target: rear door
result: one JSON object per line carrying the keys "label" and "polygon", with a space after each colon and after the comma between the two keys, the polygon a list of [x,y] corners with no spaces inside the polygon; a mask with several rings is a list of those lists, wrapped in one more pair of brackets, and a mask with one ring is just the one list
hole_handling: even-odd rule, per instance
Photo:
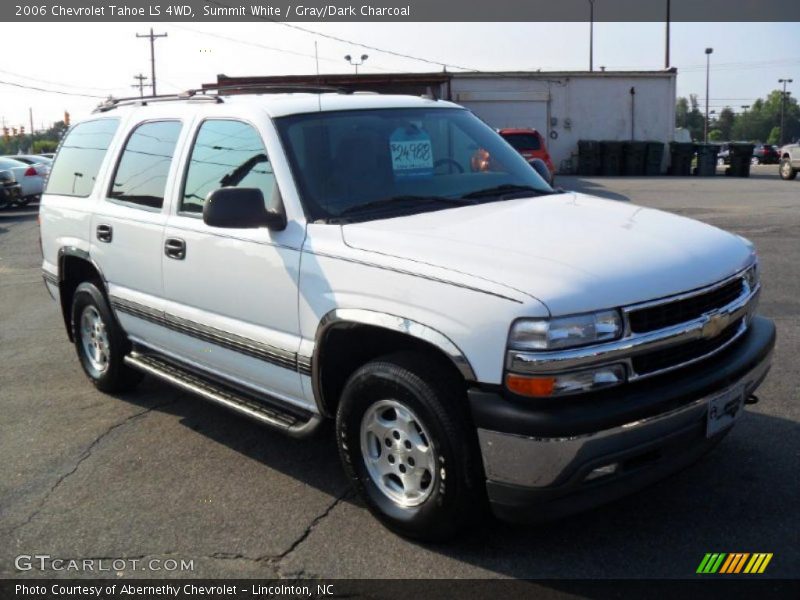
{"label": "rear door", "polygon": [[174,332],[164,343],[164,349],[208,371],[293,404],[313,409],[304,398],[297,366],[297,352],[300,347],[297,286],[301,248],[305,234],[304,227],[291,221],[286,230],[213,228],[204,224],[202,217],[204,201],[213,190],[228,186],[260,189],[269,208],[282,202],[264,139],[265,129],[242,119],[208,118],[197,125],[188,154],[174,212],[166,222],[164,251],[161,257],[164,282],[165,316]]}
{"label": "rear door", "polygon": [[106,278],[111,303],[124,329],[133,341],[148,341],[165,337],[164,329],[159,323],[163,312],[161,264],[162,241],[166,216],[164,201],[172,180],[175,176],[174,157],[182,135],[183,123],[177,119],[159,119],[139,123],[133,127],[124,143],[105,191],[105,197],[98,202],[92,221],[90,254]]}

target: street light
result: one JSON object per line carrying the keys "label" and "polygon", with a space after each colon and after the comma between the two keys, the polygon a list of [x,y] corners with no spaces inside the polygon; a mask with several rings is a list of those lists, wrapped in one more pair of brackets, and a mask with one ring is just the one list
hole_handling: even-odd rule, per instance
{"label": "street light", "polygon": [[713,52],[713,48],[705,48],[705,53],[707,57],[706,84],[706,104],[705,111],[706,115],[705,119],[704,136],[704,143],[708,143],[709,110],[709,89],[710,67],[710,56]]}
{"label": "street light", "polygon": [[778,82],[783,84],[783,89],[781,103],[780,135],[779,140],[779,144],[781,147],[784,143],[784,123],[785,105],[786,101],[787,93],[786,89],[787,83],[792,83],[794,79],[779,79]]}
{"label": "street light", "polygon": [[751,105],[741,105],[740,108],[742,108],[744,112],[745,116],[747,114],[747,110],[749,109]]}
{"label": "street light", "polygon": [[354,62],[353,58],[349,54],[344,57],[349,63],[355,67],[355,74],[358,75],[358,67],[361,65],[369,58],[367,54],[363,54],[360,58],[360,62]]}

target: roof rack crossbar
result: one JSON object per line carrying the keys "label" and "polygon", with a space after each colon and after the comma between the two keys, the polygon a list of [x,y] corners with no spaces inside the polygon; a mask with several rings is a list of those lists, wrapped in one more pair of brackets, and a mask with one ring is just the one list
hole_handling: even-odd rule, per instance
{"label": "roof rack crossbar", "polygon": [[274,84],[266,83],[238,84],[224,84],[206,85],[202,88],[195,90],[190,90],[196,93],[203,93],[209,91],[216,91],[218,94],[231,91],[255,92],[270,93],[290,93],[295,92],[318,93],[350,93],[346,89],[339,87],[324,85],[296,83],[298,84],[287,83],[289,84],[279,83]]}

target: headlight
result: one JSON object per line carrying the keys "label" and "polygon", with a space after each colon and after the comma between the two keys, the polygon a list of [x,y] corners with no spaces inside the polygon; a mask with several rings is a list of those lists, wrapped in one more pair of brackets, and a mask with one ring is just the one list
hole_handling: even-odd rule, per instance
{"label": "headlight", "polygon": [[756,262],[745,272],[744,277],[746,282],[748,286],[751,291],[755,289],[758,285],[760,281],[760,272],[758,262]]}
{"label": "headlight", "polygon": [[522,319],[515,322],[512,327],[509,338],[509,347],[516,350],[544,351],[582,346],[616,339],[620,337],[622,332],[622,320],[618,311],[608,310],[595,313],[587,313],[549,319]]}

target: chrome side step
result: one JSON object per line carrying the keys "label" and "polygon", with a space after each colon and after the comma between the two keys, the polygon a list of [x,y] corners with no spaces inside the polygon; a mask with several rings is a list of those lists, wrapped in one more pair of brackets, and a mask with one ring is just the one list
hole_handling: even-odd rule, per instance
{"label": "chrome side step", "polygon": [[314,433],[322,423],[322,416],[297,408],[282,410],[278,405],[279,401],[275,400],[269,403],[260,400],[255,396],[243,392],[231,386],[227,386],[187,368],[167,360],[156,354],[137,352],[135,351],[125,357],[126,364],[229,409],[249,417],[259,422],[284,432],[293,437],[306,437]]}

